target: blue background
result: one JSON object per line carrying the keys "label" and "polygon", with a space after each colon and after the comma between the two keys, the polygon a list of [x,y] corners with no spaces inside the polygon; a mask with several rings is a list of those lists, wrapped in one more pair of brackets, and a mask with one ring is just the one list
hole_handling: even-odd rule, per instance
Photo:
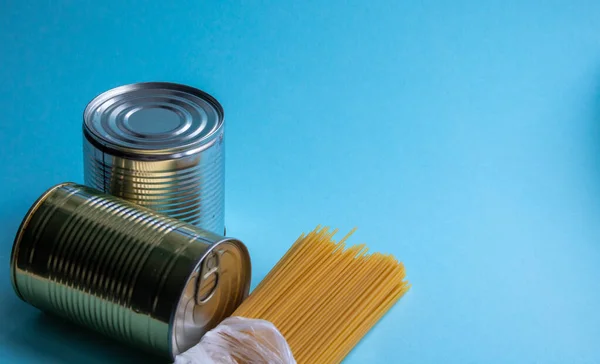
{"label": "blue background", "polygon": [[0,256],[5,274],[0,275],[0,361],[66,363],[151,362],[151,358],[58,319],[41,314],[16,298],[10,286],[8,264],[14,233],[30,204],[48,187],[63,180],[82,182],[80,117],[87,102],[101,91],[129,82],[161,80],[191,84],[210,92],[225,105],[227,124],[227,231],[246,242],[252,253],[255,285],[268,271],[300,233],[325,223],[345,230],[359,226],[353,242],[368,242],[373,249],[392,253],[405,263],[413,288],[347,358],[347,363],[600,363],[600,3],[596,1],[230,1],[226,2],[186,1],[0,1]]}

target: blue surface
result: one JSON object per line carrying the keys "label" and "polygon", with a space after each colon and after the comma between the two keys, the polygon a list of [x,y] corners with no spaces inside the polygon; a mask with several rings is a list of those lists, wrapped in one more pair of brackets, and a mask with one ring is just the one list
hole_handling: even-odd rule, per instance
{"label": "blue surface", "polygon": [[405,262],[413,288],[349,356],[346,363],[600,363],[600,26],[598,1],[256,1],[252,2],[156,1],[61,1],[0,1],[0,188],[0,257],[6,273],[0,276],[0,360],[6,362],[82,363],[148,362],[152,359],[53,317],[42,315],[16,298],[9,283],[8,264],[13,235],[31,202],[50,185],[67,180],[82,182],[80,117],[87,100],[109,88],[130,82],[160,80],[188,83],[210,92],[224,104],[227,117],[227,225],[230,234],[246,241],[252,253],[255,285],[301,233],[322,222],[345,230],[359,226],[353,242],[368,242],[374,249],[392,253]]}

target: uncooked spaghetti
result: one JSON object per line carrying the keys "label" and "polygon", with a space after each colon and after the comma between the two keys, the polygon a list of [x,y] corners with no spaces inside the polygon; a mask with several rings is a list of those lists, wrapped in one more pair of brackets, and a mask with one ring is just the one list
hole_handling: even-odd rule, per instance
{"label": "uncooked spaghetti", "polygon": [[285,337],[298,363],[339,363],[388,310],[400,299],[409,288],[409,284],[405,280],[405,267],[392,256],[379,253],[368,254],[368,248],[363,244],[346,248],[345,241],[355,230],[336,243],[332,238],[337,231],[319,227],[307,235],[302,234],[284,256],[235,312],[234,316],[263,319],[272,322]]}

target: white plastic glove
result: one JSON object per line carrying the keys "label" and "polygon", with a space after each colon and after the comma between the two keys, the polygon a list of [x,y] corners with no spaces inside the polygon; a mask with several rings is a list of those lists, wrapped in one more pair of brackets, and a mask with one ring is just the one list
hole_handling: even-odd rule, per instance
{"label": "white plastic glove", "polygon": [[204,335],[200,343],[175,358],[174,364],[283,364],[296,364],[289,346],[283,336],[271,322],[263,320],[238,317],[231,317],[226,319],[213,329]]}

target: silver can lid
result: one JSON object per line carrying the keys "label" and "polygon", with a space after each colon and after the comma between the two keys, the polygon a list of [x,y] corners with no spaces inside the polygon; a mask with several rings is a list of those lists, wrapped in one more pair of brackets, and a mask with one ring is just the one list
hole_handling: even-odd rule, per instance
{"label": "silver can lid", "polygon": [[87,106],[84,112],[84,135],[95,146],[106,153],[119,156],[127,156],[139,159],[152,159],[173,158],[198,152],[210,146],[219,136],[223,126],[224,118],[223,110],[218,101],[208,94],[195,88],[179,84],[158,82],[132,84],[118,87],[105,92],[93,99]]}
{"label": "silver can lid", "polygon": [[171,328],[171,353],[173,357],[187,350],[198,343],[204,334],[232,314],[247,296],[250,288],[251,262],[247,249],[244,244],[237,240],[228,237],[214,244],[202,259],[188,280],[174,311]]}

